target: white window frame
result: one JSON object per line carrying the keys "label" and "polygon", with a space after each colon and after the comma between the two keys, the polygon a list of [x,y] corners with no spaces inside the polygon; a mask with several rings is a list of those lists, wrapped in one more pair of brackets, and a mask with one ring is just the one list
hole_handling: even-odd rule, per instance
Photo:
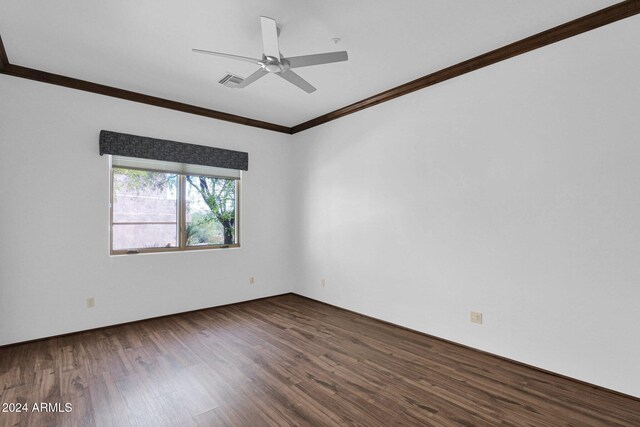
{"label": "white window frame", "polygon": [[[109,205],[110,217],[109,228],[110,232],[109,245],[111,255],[122,255],[151,253],[180,252],[234,248],[240,248],[240,205],[241,183],[241,171],[203,166],[183,164],[118,156],[111,156],[110,169],[110,200]],[[164,173],[174,173],[178,176],[177,189],[177,212],[178,246],[172,247],[113,249],[113,226],[114,168],[131,169]],[[202,176],[214,178],[231,179],[235,181],[235,244],[224,244],[187,246],[186,219],[186,210],[187,176]]]}

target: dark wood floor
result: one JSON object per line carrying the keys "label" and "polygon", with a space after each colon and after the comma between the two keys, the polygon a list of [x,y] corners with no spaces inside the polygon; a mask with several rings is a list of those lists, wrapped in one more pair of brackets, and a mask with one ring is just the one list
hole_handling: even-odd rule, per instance
{"label": "dark wood floor", "polygon": [[[28,413],[0,413],[0,425],[105,426],[171,426],[352,425],[375,426],[406,425],[521,425],[544,426],[575,425],[619,425],[640,426],[640,401],[547,374],[293,295],[285,296],[151,320],[0,349],[0,403],[29,403]],[[71,403],[73,412],[36,413],[31,411],[33,403]]]}

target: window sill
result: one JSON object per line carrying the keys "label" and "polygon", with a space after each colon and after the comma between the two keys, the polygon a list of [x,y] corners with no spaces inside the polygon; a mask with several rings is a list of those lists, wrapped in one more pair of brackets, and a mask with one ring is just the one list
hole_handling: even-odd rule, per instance
{"label": "window sill", "polygon": [[110,256],[137,255],[145,255],[151,254],[172,253],[196,252],[205,251],[214,251],[228,249],[241,249],[241,244],[230,244],[228,245],[204,246],[184,248],[151,248],[135,250],[122,250],[110,251]]}

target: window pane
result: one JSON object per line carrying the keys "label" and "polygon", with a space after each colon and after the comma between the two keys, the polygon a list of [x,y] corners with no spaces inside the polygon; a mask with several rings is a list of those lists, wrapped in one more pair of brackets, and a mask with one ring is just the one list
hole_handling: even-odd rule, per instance
{"label": "window pane", "polygon": [[232,179],[217,178],[202,176],[186,176],[186,220],[187,246],[198,246],[232,244],[237,243],[236,222],[236,180]]}
{"label": "window pane", "polygon": [[119,168],[113,168],[113,201],[112,250],[119,250],[153,248],[178,246],[177,204],[177,175],[147,171]]}

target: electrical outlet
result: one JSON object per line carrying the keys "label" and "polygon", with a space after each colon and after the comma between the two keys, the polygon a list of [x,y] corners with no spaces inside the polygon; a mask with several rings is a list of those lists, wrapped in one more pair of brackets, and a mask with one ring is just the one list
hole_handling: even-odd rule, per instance
{"label": "electrical outlet", "polygon": [[255,282],[255,280],[253,276],[252,276],[250,277],[249,278],[249,284],[254,284]]}
{"label": "electrical outlet", "polygon": [[87,298],[86,303],[86,307],[89,308],[94,308],[95,306],[95,298],[93,297],[89,297],[91,298]]}
{"label": "electrical outlet", "polygon": [[321,280],[321,286],[324,287],[325,287],[326,283],[324,278],[322,279]]}
{"label": "electrical outlet", "polygon": [[472,310],[470,317],[470,321],[473,323],[482,324],[483,322],[483,314],[479,312],[473,312]]}

